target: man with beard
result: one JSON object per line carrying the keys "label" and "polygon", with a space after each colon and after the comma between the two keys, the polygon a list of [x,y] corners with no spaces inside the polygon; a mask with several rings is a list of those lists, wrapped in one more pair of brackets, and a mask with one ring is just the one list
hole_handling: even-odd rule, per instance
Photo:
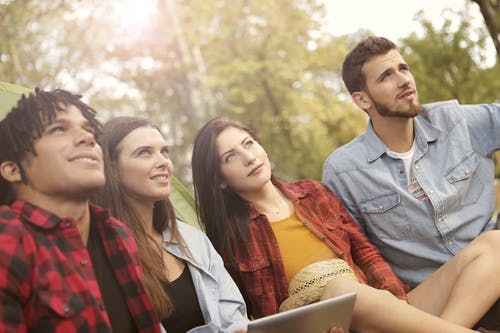
{"label": "man with beard", "polygon": [[493,153],[500,148],[500,104],[460,105],[456,100],[420,105],[414,78],[407,64],[394,43],[384,37],[368,37],[359,43],[346,57],[343,64],[342,77],[354,103],[366,112],[370,119],[366,132],[330,155],[323,166],[323,182],[341,198],[349,212],[359,223],[364,231],[403,281],[414,287],[420,283],[480,234],[497,226],[492,218],[495,206]]}

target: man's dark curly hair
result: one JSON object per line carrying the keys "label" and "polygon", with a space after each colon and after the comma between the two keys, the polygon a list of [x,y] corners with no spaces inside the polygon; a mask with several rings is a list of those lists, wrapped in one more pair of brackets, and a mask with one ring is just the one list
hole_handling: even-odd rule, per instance
{"label": "man's dark curly hair", "polygon": [[[34,143],[43,133],[45,128],[51,124],[57,116],[57,113],[65,110],[68,105],[72,105],[78,108],[84,117],[88,120],[91,127],[95,130],[96,136],[100,134],[102,125],[96,118],[96,111],[80,100],[81,95],[76,95],[64,90],[58,89],[51,91],[44,91],[36,88],[34,93],[23,96],[0,123],[0,164],[6,161],[11,161],[16,163],[20,167],[23,183],[27,182],[26,176],[20,162],[29,154],[36,156],[36,152],[34,148]],[[0,205],[5,204],[9,204],[16,199],[9,183],[2,177],[0,177]]]}

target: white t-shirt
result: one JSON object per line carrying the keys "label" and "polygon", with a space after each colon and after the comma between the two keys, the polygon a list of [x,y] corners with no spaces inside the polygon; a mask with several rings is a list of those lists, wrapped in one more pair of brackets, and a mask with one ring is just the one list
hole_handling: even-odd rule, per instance
{"label": "white t-shirt", "polygon": [[403,161],[406,173],[409,193],[413,195],[416,198],[420,200],[425,200],[429,199],[414,176],[412,167],[415,151],[415,140],[413,143],[409,151],[401,153],[393,152],[391,151],[395,156],[399,158]]}

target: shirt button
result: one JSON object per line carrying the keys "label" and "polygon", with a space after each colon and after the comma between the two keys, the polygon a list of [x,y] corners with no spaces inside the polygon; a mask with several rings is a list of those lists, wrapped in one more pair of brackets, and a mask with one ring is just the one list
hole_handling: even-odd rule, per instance
{"label": "shirt button", "polygon": [[417,164],[415,167],[416,170],[419,170],[419,166]]}
{"label": "shirt button", "polygon": [[70,306],[66,304],[65,303],[62,307],[63,311],[66,313],[70,311]]}
{"label": "shirt button", "polygon": [[429,193],[432,194],[434,193],[433,190],[430,190]]}
{"label": "shirt button", "polygon": [[448,245],[452,245],[453,243],[453,241],[448,241]]}
{"label": "shirt button", "polygon": [[442,222],[443,219],[442,218],[438,218],[438,222]]}
{"label": "shirt button", "polygon": [[385,207],[383,205],[379,205],[379,209],[383,209]]}
{"label": "shirt button", "polygon": [[400,174],[402,174],[404,173],[404,169],[400,169],[399,173],[400,171]]}
{"label": "shirt button", "polygon": [[467,168],[465,171],[466,176],[468,173],[469,175],[469,170]]}
{"label": "shirt button", "polygon": [[82,259],[80,262],[82,266],[86,266],[88,262],[87,259]]}
{"label": "shirt button", "polygon": [[71,221],[66,221],[65,224],[66,227],[71,227],[72,224]]}

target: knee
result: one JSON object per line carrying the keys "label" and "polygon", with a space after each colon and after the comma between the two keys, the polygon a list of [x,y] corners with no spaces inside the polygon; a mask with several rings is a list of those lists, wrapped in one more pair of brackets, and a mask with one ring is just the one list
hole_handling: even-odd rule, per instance
{"label": "knee", "polygon": [[360,283],[352,279],[348,278],[339,277],[328,282],[324,289],[322,299],[324,299],[342,295],[353,292],[358,292],[359,290]]}

